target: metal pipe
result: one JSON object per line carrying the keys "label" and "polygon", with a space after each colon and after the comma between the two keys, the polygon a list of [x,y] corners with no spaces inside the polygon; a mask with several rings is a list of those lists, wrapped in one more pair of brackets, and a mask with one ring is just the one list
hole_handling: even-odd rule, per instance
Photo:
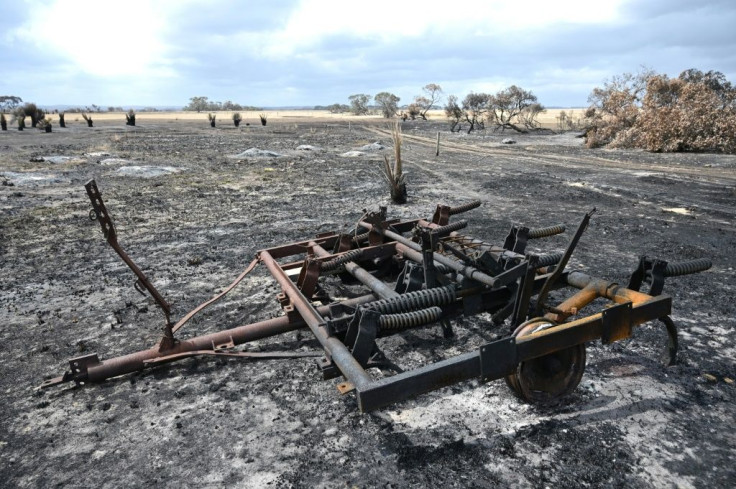
{"label": "metal pipe", "polygon": [[616,303],[631,302],[635,305],[651,300],[652,296],[625,288],[615,283],[595,278],[580,272],[570,272],[566,278],[567,284],[581,290],[555,307],[556,311],[545,314],[546,318],[558,323],[564,321],[571,315],[576,313],[599,297],[606,298]]}
{"label": "metal pipe", "polygon": [[[170,355],[200,350],[212,350],[213,346],[230,342],[237,345],[269,337],[304,328],[307,324],[301,319],[291,320],[286,316],[271,319],[180,341],[174,344],[172,348],[165,350],[160,350],[158,346],[145,350],[114,358],[105,360],[98,364],[89,366],[87,372],[87,380],[91,382],[98,382],[110,378],[142,370],[145,366],[146,361]],[[376,300],[376,296],[371,294],[347,300],[340,304],[350,307],[356,307]],[[322,306],[316,310],[321,314],[329,314],[330,306]]]}
{"label": "metal pipe", "polygon": [[[400,295],[392,289],[385,283],[375,277],[366,270],[351,260],[343,265],[346,271],[370,289],[382,299],[396,297]],[[316,243],[309,243],[315,255],[322,258],[333,255]]]}
{"label": "metal pipe", "polygon": [[[433,252],[433,256],[435,261],[448,267],[466,277],[492,287],[496,284],[496,279],[471,266],[463,265],[442,255]],[[375,228],[369,223],[361,221],[360,225],[369,229],[374,229],[390,239],[397,241],[397,250],[402,251],[405,256],[418,263],[423,263],[423,258],[420,245],[409,240],[397,233],[387,230]]]}
{"label": "metal pipe", "polygon": [[[514,251],[507,250],[499,246],[489,244],[479,239],[466,235],[462,235],[456,231],[449,234],[450,238],[462,238],[466,239],[468,243],[484,251],[488,251],[496,258],[502,255],[507,258],[520,260],[525,258],[525,255],[513,252]],[[436,224],[422,219],[418,220],[418,226],[434,228],[440,227]]]}
{"label": "metal pipe", "polygon": [[312,332],[325,350],[327,354],[346,378],[356,387],[367,385],[371,382],[371,378],[339,339],[329,335],[323,318],[296,286],[267,251],[260,251],[259,257],[285,292]]}
{"label": "metal pipe", "polygon": [[568,285],[581,289],[588,287],[593,288],[600,297],[606,298],[617,303],[629,302],[638,303],[644,302],[652,299],[651,295],[628,289],[615,283],[595,278],[581,272],[570,272],[566,279]]}

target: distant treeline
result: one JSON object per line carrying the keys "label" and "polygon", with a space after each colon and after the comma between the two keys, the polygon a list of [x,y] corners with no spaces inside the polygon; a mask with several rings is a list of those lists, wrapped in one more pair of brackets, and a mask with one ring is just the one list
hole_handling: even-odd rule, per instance
{"label": "distant treeline", "polygon": [[245,106],[228,100],[224,102],[215,101],[211,101],[205,96],[190,97],[190,103],[181,109],[184,111],[194,111],[198,112],[207,111],[256,111],[263,110],[262,108],[253,106]]}
{"label": "distant treeline", "polygon": [[[106,111],[109,112],[127,112],[127,110],[120,106],[108,106],[104,111],[102,107],[92,104],[91,106],[79,107],[72,107],[64,109],[60,111],[58,109],[53,111],[55,113],[61,112],[64,113],[101,113]],[[163,110],[161,110],[155,107],[145,107],[137,110],[139,112],[159,112]]]}

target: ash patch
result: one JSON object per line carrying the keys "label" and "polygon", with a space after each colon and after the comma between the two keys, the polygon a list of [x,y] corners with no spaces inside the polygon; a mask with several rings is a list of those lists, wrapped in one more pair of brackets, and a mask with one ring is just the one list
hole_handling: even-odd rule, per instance
{"label": "ash patch", "polygon": [[132,162],[130,160],[121,158],[109,157],[111,158],[105,158],[98,161],[98,163],[104,166],[124,165],[128,165]]}
{"label": "ash patch", "polygon": [[324,148],[316,146],[303,144],[305,145],[301,145],[297,146],[296,150],[303,151],[323,152]]}
{"label": "ash patch", "polygon": [[39,186],[69,183],[69,180],[61,177],[59,175],[34,172],[12,172],[8,171],[1,174],[7,181],[6,185],[31,186]]}
{"label": "ash patch", "polygon": [[35,156],[29,159],[30,162],[44,162],[54,164],[58,164],[79,163],[84,162],[84,159],[76,157],[70,156]]}
{"label": "ash patch", "polygon": [[280,153],[273,151],[269,150],[265,150],[253,147],[233,156],[235,158],[245,158],[249,157],[266,158],[276,158],[284,156]]}
{"label": "ash patch", "polygon": [[366,152],[373,152],[380,151],[386,148],[385,147],[385,146],[378,142],[374,142],[369,144],[364,145],[359,148],[359,151]]}
{"label": "ash patch", "polygon": [[116,173],[126,176],[145,178],[153,178],[183,171],[185,169],[181,168],[168,166],[139,166],[136,165],[132,166],[124,166],[117,169]]}

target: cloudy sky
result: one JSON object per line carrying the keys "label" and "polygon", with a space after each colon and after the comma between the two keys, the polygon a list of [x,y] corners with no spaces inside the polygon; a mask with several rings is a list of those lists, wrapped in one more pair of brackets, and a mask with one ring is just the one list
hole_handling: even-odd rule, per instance
{"label": "cloudy sky", "polygon": [[719,70],[736,83],[736,0],[556,0],[496,1],[374,0],[367,2],[341,0],[157,0],[76,0],[0,1],[0,95],[16,95],[39,104],[184,106],[193,95],[257,106],[300,106],[345,103],[350,94],[390,91],[407,103],[428,83],[439,83],[446,93],[462,97],[470,91],[492,92],[513,84],[533,91],[546,106],[585,106],[590,90],[614,74],[637,71],[642,65],[674,77],[689,67]]}

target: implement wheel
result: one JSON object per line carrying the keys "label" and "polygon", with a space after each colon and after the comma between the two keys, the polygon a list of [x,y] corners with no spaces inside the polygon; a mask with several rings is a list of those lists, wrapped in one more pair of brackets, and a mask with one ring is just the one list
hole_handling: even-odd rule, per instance
{"label": "implement wheel", "polygon": [[[574,391],[581,379],[585,368],[586,356],[586,349],[585,344],[581,344],[520,363],[513,374],[506,377],[506,382],[515,394],[526,401],[541,404],[551,404]],[[555,326],[553,322],[545,318],[534,318],[520,325],[514,333],[515,338],[521,337]]]}

